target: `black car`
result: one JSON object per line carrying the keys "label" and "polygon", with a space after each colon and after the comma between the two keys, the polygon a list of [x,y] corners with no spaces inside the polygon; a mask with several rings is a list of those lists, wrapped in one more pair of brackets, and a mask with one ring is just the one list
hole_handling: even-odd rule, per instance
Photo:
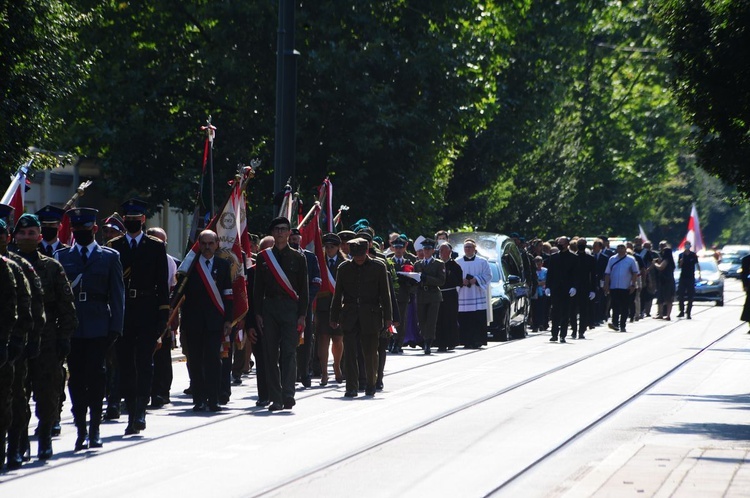
{"label": "black car", "polygon": [[497,341],[504,341],[526,337],[526,327],[530,310],[529,298],[530,294],[529,287],[525,278],[524,263],[520,251],[511,238],[504,235],[487,232],[458,232],[450,235],[449,240],[459,258],[463,256],[463,243],[468,237],[476,241],[478,255],[488,260],[489,265],[492,272],[491,295],[493,318],[488,328],[488,338]]}

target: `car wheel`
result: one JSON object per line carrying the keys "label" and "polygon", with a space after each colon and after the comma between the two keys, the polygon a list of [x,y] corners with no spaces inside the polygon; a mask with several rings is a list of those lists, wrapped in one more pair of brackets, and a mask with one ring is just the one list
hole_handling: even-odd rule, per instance
{"label": "car wheel", "polygon": [[716,302],[716,306],[720,306],[718,307],[724,306],[724,301],[722,300],[724,299],[720,300]]}

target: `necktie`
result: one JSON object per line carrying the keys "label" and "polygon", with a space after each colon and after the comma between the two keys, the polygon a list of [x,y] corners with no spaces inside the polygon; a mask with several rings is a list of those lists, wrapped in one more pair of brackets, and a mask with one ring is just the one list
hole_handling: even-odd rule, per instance
{"label": "necktie", "polygon": [[81,256],[84,264],[86,264],[88,257],[87,252],[88,254],[88,248],[84,246],[84,247],[81,248]]}
{"label": "necktie", "polygon": [[130,246],[131,250],[136,250],[137,246],[137,244],[135,239],[131,239]]}
{"label": "necktie", "polygon": [[52,257],[54,253],[53,246],[51,245],[47,245],[45,249],[45,253],[50,257]]}
{"label": "necktie", "polygon": [[331,272],[333,272],[335,268],[335,259],[333,258],[329,258],[328,261],[328,267]]}
{"label": "necktie", "polygon": [[399,266],[403,265],[403,259],[401,258],[397,258],[397,263]]}
{"label": "necktie", "polygon": [[207,260],[209,259],[205,260],[205,263],[208,271],[210,271],[211,265],[211,260]]}

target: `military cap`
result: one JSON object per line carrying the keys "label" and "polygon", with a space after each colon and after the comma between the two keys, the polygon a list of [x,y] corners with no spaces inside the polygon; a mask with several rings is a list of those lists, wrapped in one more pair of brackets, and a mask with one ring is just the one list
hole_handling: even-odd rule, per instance
{"label": "military cap", "polygon": [[356,233],[357,237],[365,239],[368,243],[374,242],[373,241],[373,239],[372,234],[365,230],[362,230]]}
{"label": "military cap", "polygon": [[291,228],[291,235],[301,235],[300,230],[297,228]]}
{"label": "military cap", "polygon": [[346,243],[353,239],[357,238],[357,234],[352,231],[346,230],[337,233],[342,243]]}
{"label": "military cap", "polygon": [[322,243],[325,244],[329,244],[333,245],[338,246],[341,244],[341,239],[337,234],[333,233],[328,233],[322,236]]}
{"label": "military cap", "polygon": [[123,221],[119,213],[115,212],[113,214],[104,220],[103,227],[112,228],[124,233],[125,229]]}
{"label": "military cap", "polygon": [[71,209],[66,212],[66,215],[70,218],[72,226],[86,225],[95,224],[98,210],[91,208],[85,208],[77,208]]}
{"label": "military cap", "polygon": [[9,205],[0,203],[0,219],[4,219],[7,221],[9,218],[14,209],[14,207]]}
{"label": "military cap", "polygon": [[36,214],[39,219],[41,223],[57,223],[61,221],[65,213],[65,210],[51,205],[47,205],[43,207],[43,208],[36,212]]}
{"label": "military cap", "polygon": [[519,233],[517,232],[513,232],[508,236],[511,238],[515,238],[520,239],[521,237]]}
{"label": "military cap", "polygon": [[21,216],[16,224],[14,231],[18,231],[19,228],[39,227],[40,229],[41,224],[37,215],[28,213],[26,213]]}
{"label": "military cap", "polygon": [[362,230],[364,228],[369,227],[369,221],[366,219],[360,219],[351,226],[350,229],[353,232],[358,232]]}
{"label": "military cap", "polygon": [[369,242],[363,238],[357,237],[349,241],[350,254],[353,256],[360,256],[366,254],[368,250],[369,246]]}
{"label": "military cap", "polygon": [[137,216],[144,215],[149,207],[148,203],[140,199],[132,198],[122,203],[121,208],[124,216]]}
{"label": "military cap", "polygon": [[391,244],[392,247],[405,247],[407,244],[407,240],[404,239],[400,237],[397,237]]}
{"label": "military cap", "polygon": [[285,225],[288,227],[286,228],[291,228],[291,224],[288,218],[279,216],[281,217],[277,217],[272,220],[268,227],[268,232],[271,233],[276,226]]}
{"label": "military cap", "polygon": [[435,241],[432,239],[427,238],[422,241],[422,247],[426,249],[434,249],[435,247]]}
{"label": "military cap", "polygon": [[7,229],[7,224],[5,220],[1,218],[0,219],[0,235],[9,233],[8,232]]}

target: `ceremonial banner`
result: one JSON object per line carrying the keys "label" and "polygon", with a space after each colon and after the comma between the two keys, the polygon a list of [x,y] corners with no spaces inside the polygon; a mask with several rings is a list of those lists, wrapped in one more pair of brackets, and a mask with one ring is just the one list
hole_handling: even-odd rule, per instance
{"label": "ceremonial banner", "polygon": [[327,291],[333,293],[335,286],[335,281],[328,268],[325,255],[322,244],[321,232],[319,222],[319,217],[321,209],[318,203],[313,208],[313,213],[306,224],[299,227],[301,239],[300,246],[315,254],[317,258],[322,282],[321,283],[320,291]]}
{"label": "ceremonial banner", "polygon": [[649,240],[642,226],[639,223],[639,236],[642,240],[645,244],[645,242],[649,242]]}
{"label": "ceremonial banner", "polygon": [[334,220],[335,216],[333,212],[333,205],[332,201],[333,193],[333,187],[328,177],[327,176],[319,190],[319,201],[322,207],[323,219],[322,217],[323,225],[327,233],[334,232]]}
{"label": "ceremonial banner", "polygon": [[11,180],[11,183],[3,196],[1,202],[14,208],[14,209],[11,221],[11,228],[24,212],[24,208],[27,166],[21,166]]}
{"label": "ceremonial banner", "polygon": [[692,246],[692,251],[697,253],[701,251],[705,248],[700,227],[697,210],[695,204],[692,205],[690,218],[688,224],[688,231],[685,237],[679,245],[679,250],[683,251],[686,242],[691,242]]}

